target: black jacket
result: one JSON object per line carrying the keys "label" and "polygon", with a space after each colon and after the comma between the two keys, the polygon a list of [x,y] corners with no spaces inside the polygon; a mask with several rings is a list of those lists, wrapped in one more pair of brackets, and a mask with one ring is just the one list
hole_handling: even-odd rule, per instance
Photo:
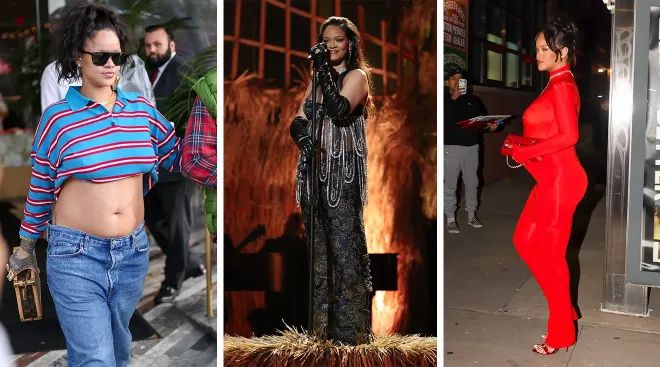
{"label": "black jacket", "polygon": [[[153,87],[153,90],[158,110],[163,114],[164,103],[163,103],[166,98],[171,95],[181,82],[181,77],[178,70],[183,63],[183,61],[179,56],[174,56],[162,72],[162,74]],[[159,170],[159,182],[164,183],[182,181],[185,179],[180,173],[171,173],[164,170]]]}
{"label": "black jacket", "polygon": [[153,87],[154,94],[156,98],[157,107],[162,108],[162,101],[172,94],[181,82],[181,77],[178,70],[183,63],[183,61],[179,56],[174,56],[163,71],[161,76]]}
{"label": "black jacket", "polygon": [[487,113],[482,101],[477,97],[470,94],[462,95],[455,100],[451,99],[448,93],[446,93],[444,103],[444,145],[452,145],[471,146],[479,143],[482,131],[467,130],[461,128],[456,125],[457,122],[482,115],[486,115]]}

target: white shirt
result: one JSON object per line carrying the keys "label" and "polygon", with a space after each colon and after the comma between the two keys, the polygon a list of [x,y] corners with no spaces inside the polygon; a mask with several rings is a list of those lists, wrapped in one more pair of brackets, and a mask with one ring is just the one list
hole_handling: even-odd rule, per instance
{"label": "white shirt", "polygon": [[[149,78],[143,60],[136,55],[131,55],[127,61],[127,65],[122,68],[122,72],[119,84],[119,87],[124,91],[138,92],[155,105],[155,99]],[[55,62],[50,62],[45,68],[42,74],[40,86],[41,86],[41,108],[42,112],[50,105],[64,99],[68,90],[69,86],[81,86],[81,80],[69,82],[65,80],[58,82],[58,74],[56,69]]]}
{"label": "white shirt", "polygon": [[170,59],[158,68],[158,74],[153,84],[153,86],[155,86],[161,77],[163,73],[163,72],[167,66],[174,57],[176,54],[176,52],[172,52]]}

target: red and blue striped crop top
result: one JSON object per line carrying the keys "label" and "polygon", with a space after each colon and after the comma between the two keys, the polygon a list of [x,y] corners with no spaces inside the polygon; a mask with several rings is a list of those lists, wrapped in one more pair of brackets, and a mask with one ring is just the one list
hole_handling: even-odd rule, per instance
{"label": "red and blue striped crop top", "polygon": [[111,113],[99,104],[83,96],[80,92],[80,87],[70,87],[64,99],[49,106],[43,113],[36,132],[31,155],[32,161],[32,172],[20,235],[27,238],[36,239],[40,237],[51,217],[53,205],[57,199],[63,184],[69,177],[98,183],[114,181],[144,173],[144,194],[158,181],[158,165],[169,171],[179,171],[180,161],[180,141],[175,134],[174,127],[146,98],[131,92],[124,93],[118,87],[116,101]]}

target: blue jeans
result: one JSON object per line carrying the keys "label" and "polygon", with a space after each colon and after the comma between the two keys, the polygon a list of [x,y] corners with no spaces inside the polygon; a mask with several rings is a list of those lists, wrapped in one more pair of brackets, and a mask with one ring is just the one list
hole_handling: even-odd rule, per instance
{"label": "blue jeans", "polygon": [[142,295],[144,282],[149,262],[149,241],[142,223],[133,233],[127,236],[114,238],[106,238],[90,235],[81,231],[55,225],[49,225],[47,235],[48,239],[47,260],[47,282],[55,304],[56,312],[66,339],[68,366],[127,366],[130,356],[131,334],[128,328],[129,321]]}

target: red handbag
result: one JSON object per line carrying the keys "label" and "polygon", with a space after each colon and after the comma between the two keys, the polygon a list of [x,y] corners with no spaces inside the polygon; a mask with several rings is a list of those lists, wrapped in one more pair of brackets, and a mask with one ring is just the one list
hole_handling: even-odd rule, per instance
{"label": "red handbag", "polygon": [[[507,157],[507,165],[512,168],[519,168],[525,164],[520,164],[516,166],[513,166],[509,163],[508,158],[511,157],[514,146],[527,146],[536,144],[538,141],[538,139],[526,137],[518,135],[513,134],[509,134],[505,139],[501,148],[501,154]],[[536,161],[541,161],[543,157],[537,157],[530,159]]]}

